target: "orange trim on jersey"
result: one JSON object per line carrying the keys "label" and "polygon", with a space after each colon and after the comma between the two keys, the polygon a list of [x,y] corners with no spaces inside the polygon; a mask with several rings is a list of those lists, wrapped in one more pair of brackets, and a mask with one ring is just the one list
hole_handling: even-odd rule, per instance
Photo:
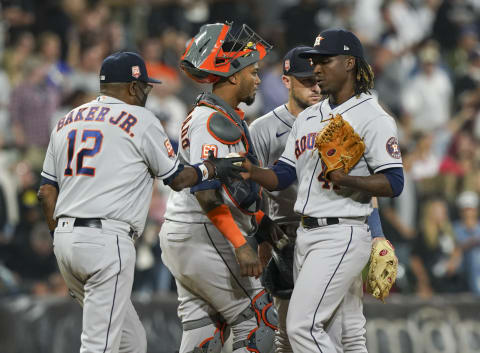
{"label": "orange trim on jersey", "polygon": [[239,116],[242,119],[240,120],[244,120],[245,116],[245,112],[242,110],[238,108],[236,108],[235,111]]}
{"label": "orange trim on jersey", "polygon": [[226,204],[222,204],[207,213],[207,216],[210,220],[225,237],[232,243],[235,248],[237,248],[245,244],[246,240],[240,230],[238,226],[235,222],[229,208]]}

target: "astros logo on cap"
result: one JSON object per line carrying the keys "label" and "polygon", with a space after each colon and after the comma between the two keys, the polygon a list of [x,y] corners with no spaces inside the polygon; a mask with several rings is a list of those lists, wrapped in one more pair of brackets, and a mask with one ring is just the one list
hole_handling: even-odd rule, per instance
{"label": "astros logo on cap", "polygon": [[315,46],[321,45],[320,44],[321,40],[325,39],[321,36],[319,34],[316,38],[314,45]]}
{"label": "astros logo on cap", "polygon": [[132,76],[136,78],[137,80],[141,74],[140,71],[139,66],[132,66]]}
{"label": "astros logo on cap", "polygon": [[285,60],[284,64],[284,68],[287,73],[290,69],[290,60],[288,59],[286,60]]}

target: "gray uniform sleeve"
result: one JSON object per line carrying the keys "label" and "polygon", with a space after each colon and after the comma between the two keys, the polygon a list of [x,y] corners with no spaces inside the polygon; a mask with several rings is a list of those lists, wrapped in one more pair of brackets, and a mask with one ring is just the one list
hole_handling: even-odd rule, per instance
{"label": "gray uniform sleeve", "polygon": [[297,119],[293,125],[292,129],[289,135],[285,146],[285,150],[283,151],[282,155],[279,160],[290,165],[291,166],[295,168],[296,166],[297,156],[296,154],[298,149],[297,136],[297,124],[299,120],[298,117]]}
{"label": "gray uniform sleeve", "polygon": [[366,148],[364,155],[368,165],[375,174],[384,169],[402,167],[402,160],[398,140],[396,122],[389,116],[384,115],[370,120],[365,127],[364,140]]}
{"label": "gray uniform sleeve", "polygon": [[171,144],[160,123],[156,121],[147,127],[142,137],[142,143],[141,147],[142,153],[148,166],[155,176],[161,179],[165,179],[172,175],[178,169],[179,162]]}
{"label": "gray uniform sleeve", "polygon": [[269,165],[269,140],[267,136],[268,132],[262,129],[262,125],[257,123],[258,124],[254,123],[250,126],[249,130],[252,142],[257,156],[261,164],[261,166],[265,167]]}
{"label": "gray uniform sleeve", "polygon": [[49,144],[47,150],[43,166],[41,174],[41,176],[54,182],[58,183],[56,167],[55,168],[54,146],[53,133],[52,133]]}

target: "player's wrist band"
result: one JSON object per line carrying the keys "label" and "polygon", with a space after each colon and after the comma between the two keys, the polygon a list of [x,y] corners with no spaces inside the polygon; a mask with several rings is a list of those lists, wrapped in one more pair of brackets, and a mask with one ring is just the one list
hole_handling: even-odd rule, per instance
{"label": "player's wrist band", "polygon": [[207,216],[210,220],[225,237],[232,243],[235,248],[237,248],[245,244],[246,240],[234,220],[230,210],[228,206],[223,204],[208,212]]}
{"label": "player's wrist band", "polygon": [[368,217],[368,225],[370,229],[372,238],[380,237],[384,237],[384,235],[380,219],[379,212],[378,208],[374,208],[372,212]]}
{"label": "player's wrist band", "polygon": [[202,163],[197,163],[199,164],[191,165],[195,170],[197,174],[198,180],[198,182],[197,183],[205,181],[209,179],[209,175],[208,168]]}

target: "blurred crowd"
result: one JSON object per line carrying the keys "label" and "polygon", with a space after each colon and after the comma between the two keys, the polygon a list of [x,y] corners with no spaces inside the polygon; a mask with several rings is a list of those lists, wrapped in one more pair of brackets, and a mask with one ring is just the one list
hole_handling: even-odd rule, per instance
{"label": "blurred crowd", "polygon": [[[50,235],[42,215],[36,195],[44,156],[52,126],[72,108],[94,98],[99,90],[98,72],[103,58],[114,51],[135,50],[145,58],[149,75],[162,80],[164,84],[155,86],[146,104],[160,120],[175,146],[178,139],[179,126],[188,113],[197,94],[207,88],[196,84],[179,71],[178,63],[188,39],[205,23],[233,21],[235,27],[245,22],[274,45],[274,49],[261,64],[260,74],[262,82],[254,104],[245,108],[249,122],[287,101],[287,91],[281,83],[282,57],[290,48],[302,44],[311,45],[320,31],[330,27],[343,27],[354,31],[362,40],[376,77],[374,94],[398,122],[406,182],[402,195],[394,199],[380,199],[380,212],[385,233],[395,246],[400,263],[396,292],[415,293],[426,298],[436,293],[469,292],[480,295],[480,225],[478,212],[480,187],[480,2],[475,0],[127,0],[0,0],[0,295],[32,294],[37,295],[66,295],[67,291],[57,268]],[[169,191],[158,182],[153,196],[146,228],[142,238],[137,243],[137,270],[133,291],[145,296],[175,289],[172,277],[162,263],[158,237]]]}

